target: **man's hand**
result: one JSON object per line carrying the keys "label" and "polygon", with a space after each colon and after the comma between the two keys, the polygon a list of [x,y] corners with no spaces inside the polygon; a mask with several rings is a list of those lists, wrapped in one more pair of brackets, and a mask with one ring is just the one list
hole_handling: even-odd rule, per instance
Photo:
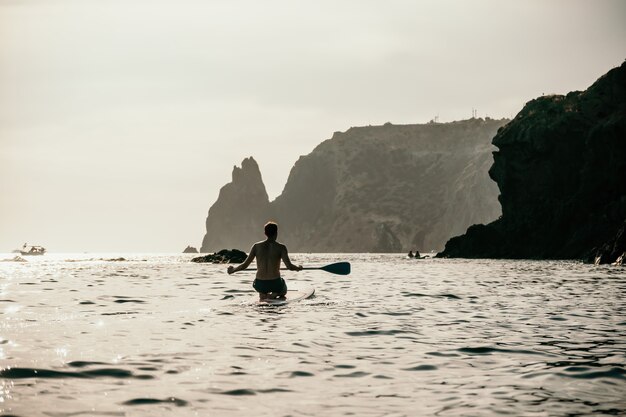
{"label": "man's hand", "polygon": [[228,274],[232,274],[236,271],[234,271],[234,267],[231,265],[232,266],[228,266],[227,270]]}

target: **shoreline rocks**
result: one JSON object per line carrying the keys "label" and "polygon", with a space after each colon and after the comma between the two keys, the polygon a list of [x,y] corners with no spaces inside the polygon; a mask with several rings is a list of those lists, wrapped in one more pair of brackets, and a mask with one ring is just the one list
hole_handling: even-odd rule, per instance
{"label": "shoreline rocks", "polygon": [[626,219],[618,230],[615,236],[599,248],[594,248],[585,260],[586,263],[593,263],[597,265],[606,264],[610,264],[618,266],[626,266]]}
{"label": "shoreline rocks", "polygon": [[235,249],[229,250],[223,249],[218,252],[198,257],[192,258],[191,262],[202,263],[212,263],[216,264],[235,263],[241,263],[247,258],[247,254],[241,250]]}

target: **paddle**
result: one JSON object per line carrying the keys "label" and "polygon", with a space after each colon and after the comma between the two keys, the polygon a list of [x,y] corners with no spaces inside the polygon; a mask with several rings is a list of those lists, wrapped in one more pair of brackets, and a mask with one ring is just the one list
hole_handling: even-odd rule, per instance
{"label": "paddle", "polygon": [[323,271],[339,275],[346,275],[350,274],[351,270],[351,266],[349,262],[339,262],[320,267],[304,267],[303,270],[323,270]]}
{"label": "paddle", "polygon": [[[323,271],[339,275],[346,275],[350,274],[351,270],[351,266],[349,262],[339,262],[320,267],[304,267],[303,270],[323,270]],[[248,268],[242,271],[256,271],[258,268]],[[281,270],[285,270],[288,268],[281,268]]]}

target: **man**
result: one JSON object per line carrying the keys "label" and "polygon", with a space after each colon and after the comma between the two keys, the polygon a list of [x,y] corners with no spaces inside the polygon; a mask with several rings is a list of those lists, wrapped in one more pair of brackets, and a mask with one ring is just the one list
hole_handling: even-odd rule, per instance
{"label": "man", "polygon": [[264,232],[268,239],[255,243],[252,247],[248,256],[244,262],[236,267],[229,266],[227,270],[230,274],[246,269],[255,258],[257,259],[257,269],[256,278],[253,283],[254,289],[259,293],[261,301],[273,298],[277,298],[284,297],[287,292],[287,287],[285,281],[280,275],[280,265],[281,259],[289,270],[298,271],[302,270],[302,266],[292,264],[289,258],[286,246],[276,241],[278,232],[278,227],[276,223],[272,222],[268,222],[264,227]]}

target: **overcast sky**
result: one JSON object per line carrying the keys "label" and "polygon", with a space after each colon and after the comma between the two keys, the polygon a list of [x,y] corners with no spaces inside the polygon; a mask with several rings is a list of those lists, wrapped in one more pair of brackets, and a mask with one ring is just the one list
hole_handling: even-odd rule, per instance
{"label": "overcast sky", "polygon": [[248,155],[257,158],[271,199],[280,194],[294,162],[336,131],[369,124],[427,122],[438,114],[440,121],[467,119],[475,107],[480,117],[513,117],[529,99],[544,94],[586,89],[594,80],[626,59],[626,1],[502,1],[373,1],[355,0],[313,1],[105,0],[1,0],[0,5],[0,252],[12,250],[25,242],[44,245],[52,252],[112,251],[153,252],[179,252],[188,244],[200,246],[206,214],[222,186],[230,180],[232,167]]}

